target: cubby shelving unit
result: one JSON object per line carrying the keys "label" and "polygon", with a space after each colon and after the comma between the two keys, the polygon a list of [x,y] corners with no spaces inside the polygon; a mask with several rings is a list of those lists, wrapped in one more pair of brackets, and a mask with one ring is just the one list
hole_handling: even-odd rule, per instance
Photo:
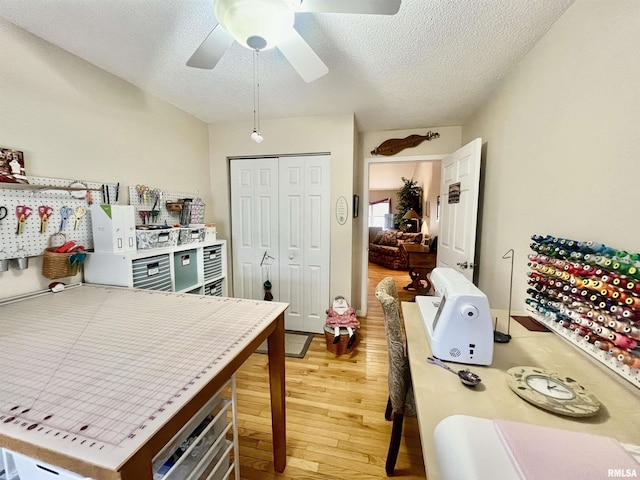
{"label": "cubby shelving unit", "polygon": [[116,254],[106,253],[88,253],[84,267],[84,278],[87,283],[176,292],[222,296],[227,294],[226,276],[227,266],[226,240],[215,240],[210,242],[192,243],[175,246],[143,250],[127,253]]}

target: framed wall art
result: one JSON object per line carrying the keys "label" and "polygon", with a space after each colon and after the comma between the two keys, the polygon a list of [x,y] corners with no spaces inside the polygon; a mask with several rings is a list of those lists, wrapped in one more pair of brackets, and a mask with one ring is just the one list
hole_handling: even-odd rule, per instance
{"label": "framed wall art", "polygon": [[15,150],[10,148],[0,147],[0,182],[9,183],[28,183],[25,169],[24,156],[22,151]]}

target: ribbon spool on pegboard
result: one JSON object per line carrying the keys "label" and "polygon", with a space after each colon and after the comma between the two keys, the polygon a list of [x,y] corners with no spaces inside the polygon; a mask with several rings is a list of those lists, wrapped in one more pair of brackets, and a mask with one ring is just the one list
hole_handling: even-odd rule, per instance
{"label": "ribbon spool on pegboard", "polygon": [[640,388],[640,254],[618,250],[596,242],[583,242],[550,236],[533,235],[531,247],[535,253],[529,255],[528,292],[527,306],[537,318],[576,345]]}

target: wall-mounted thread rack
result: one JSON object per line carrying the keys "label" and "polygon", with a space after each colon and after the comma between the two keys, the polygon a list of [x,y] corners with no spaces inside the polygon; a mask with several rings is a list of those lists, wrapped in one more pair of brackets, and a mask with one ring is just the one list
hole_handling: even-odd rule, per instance
{"label": "wall-mounted thread rack", "polygon": [[548,326],[565,339],[608,367],[635,386],[640,387],[640,254],[617,250],[595,242],[583,242],[549,236],[534,235],[530,246],[536,253],[529,255],[528,308],[536,319]]}

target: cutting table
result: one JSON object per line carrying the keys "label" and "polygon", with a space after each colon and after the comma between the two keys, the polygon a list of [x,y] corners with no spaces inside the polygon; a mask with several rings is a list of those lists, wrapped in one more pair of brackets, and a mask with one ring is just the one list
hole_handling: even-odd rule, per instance
{"label": "cutting table", "polygon": [[284,471],[286,456],[284,356],[284,314],[287,304],[229,298],[160,292],[113,287],[82,285],[55,293],[43,293],[1,303],[0,369],[0,445],[43,461],[95,479],[152,480],[151,461],[154,456],[222,386],[256,348],[268,338],[273,432],[274,465],[277,472]]}

